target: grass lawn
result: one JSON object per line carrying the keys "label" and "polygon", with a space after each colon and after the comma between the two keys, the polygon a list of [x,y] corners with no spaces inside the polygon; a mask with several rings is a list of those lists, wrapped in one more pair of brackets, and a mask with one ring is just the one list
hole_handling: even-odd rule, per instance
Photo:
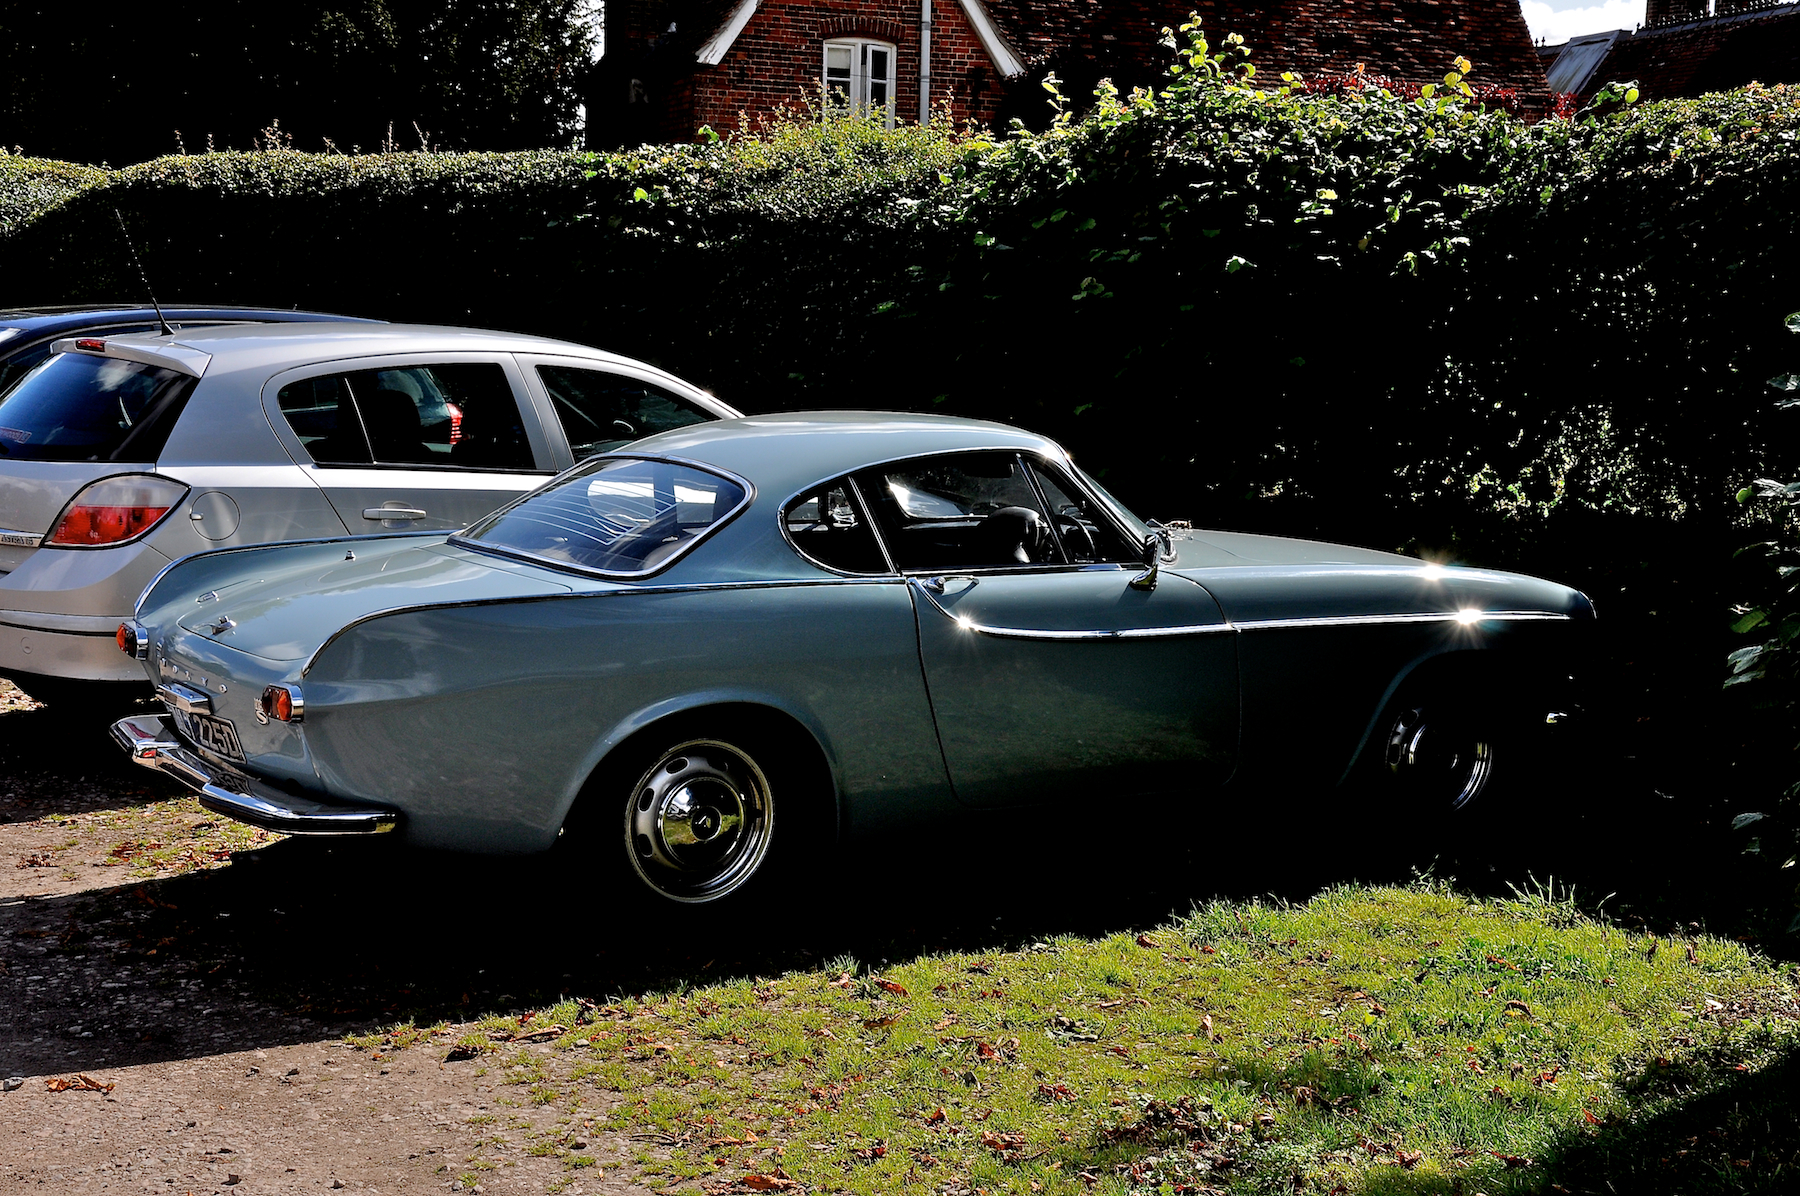
{"label": "grass lawn", "polygon": [[[568,1144],[586,1127],[634,1135],[641,1182],[668,1189],[887,1192],[1431,1192],[1800,1190],[1800,1013],[1794,975],[1721,938],[1647,937],[1582,917],[1568,901],[1528,894],[1515,901],[1479,900],[1427,885],[1331,890],[1300,906],[1216,902],[1157,929],[1093,940],[1059,936],[998,953],[929,955],[872,974],[848,957],[816,970],[598,1003],[583,1000],[479,1023],[461,1035],[459,1051],[480,1050],[518,1102],[566,1106],[569,1134],[531,1148],[565,1158],[574,1180],[588,1160]],[[361,1046],[438,1051],[458,1032],[404,1027]]]}

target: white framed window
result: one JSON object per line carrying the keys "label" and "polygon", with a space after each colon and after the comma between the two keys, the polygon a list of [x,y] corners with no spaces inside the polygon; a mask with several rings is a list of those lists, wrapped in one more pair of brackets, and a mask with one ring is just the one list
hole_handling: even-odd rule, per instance
{"label": "white framed window", "polygon": [[894,124],[894,86],[896,51],[893,44],[865,39],[847,38],[825,41],[823,51],[824,80],[828,99],[859,113],[880,113],[890,129]]}

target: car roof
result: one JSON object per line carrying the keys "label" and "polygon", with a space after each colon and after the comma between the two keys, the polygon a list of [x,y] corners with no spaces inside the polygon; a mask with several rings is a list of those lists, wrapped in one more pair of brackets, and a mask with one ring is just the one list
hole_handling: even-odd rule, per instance
{"label": "car roof", "polygon": [[1065,460],[1064,450],[1046,437],[1002,424],[961,417],[890,412],[828,411],[767,414],[692,425],[636,441],[619,455],[671,457],[711,465],[746,478],[757,487],[759,505],[766,500],[783,501],[812,484],[879,463],[944,452],[996,449],[1027,452]]}
{"label": "car roof", "polygon": [[[149,305],[125,304],[47,305],[0,311],[0,327],[17,329],[34,337],[101,327],[116,324],[156,322],[156,312]],[[255,307],[173,304],[162,307],[163,315],[173,324],[204,320],[231,320],[315,323],[323,321],[368,323],[364,318],[317,312]]]}
{"label": "car roof", "polygon": [[253,369],[276,371],[322,362],[395,353],[448,352],[529,352],[576,355],[630,365],[642,364],[586,345],[517,333],[450,326],[358,322],[244,324],[182,329],[172,337],[150,332],[129,334],[108,340],[152,355],[167,348],[172,358],[191,359],[195,352],[210,358],[208,372]]}

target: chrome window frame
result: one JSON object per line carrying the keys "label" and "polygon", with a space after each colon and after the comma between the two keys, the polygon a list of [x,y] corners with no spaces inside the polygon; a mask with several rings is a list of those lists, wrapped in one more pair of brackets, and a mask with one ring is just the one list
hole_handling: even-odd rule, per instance
{"label": "chrome window frame", "polygon": [[[666,454],[610,453],[595,455],[573,465],[535,489],[523,494],[486,516],[471,528],[450,534],[446,542],[465,549],[504,557],[547,568],[610,581],[635,581],[657,576],[687,557],[697,547],[736,519],[755,502],[756,488],[750,480],[723,467]],[[743,498],[725,515],[715,520],[700,533],[651,569],[635,571],[604,570],[546,557],[524,550],[481,542],[470,538],[464,532],[496,523],[515,508],[562,482],[564,478],[595,463],[615,460],[651,461],[682,466],[732,482],[742,490]]]}

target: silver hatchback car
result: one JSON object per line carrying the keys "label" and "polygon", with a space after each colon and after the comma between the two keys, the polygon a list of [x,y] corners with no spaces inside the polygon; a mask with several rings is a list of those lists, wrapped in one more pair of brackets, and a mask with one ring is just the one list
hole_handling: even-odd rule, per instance
{"label": "silver hatchback car", "polygon": [[740,413],[655,367],[576,344],[507,333],[447,327],[317,323],[192,329],[175,333],[72,338],[0,396],[0,673],[37,698],[54,701],[144,689],[143,673],[116,649],[115,632],[151,579],[172,560],[217,547],[326,536],[463,527],[589,455],[659,432]]}

